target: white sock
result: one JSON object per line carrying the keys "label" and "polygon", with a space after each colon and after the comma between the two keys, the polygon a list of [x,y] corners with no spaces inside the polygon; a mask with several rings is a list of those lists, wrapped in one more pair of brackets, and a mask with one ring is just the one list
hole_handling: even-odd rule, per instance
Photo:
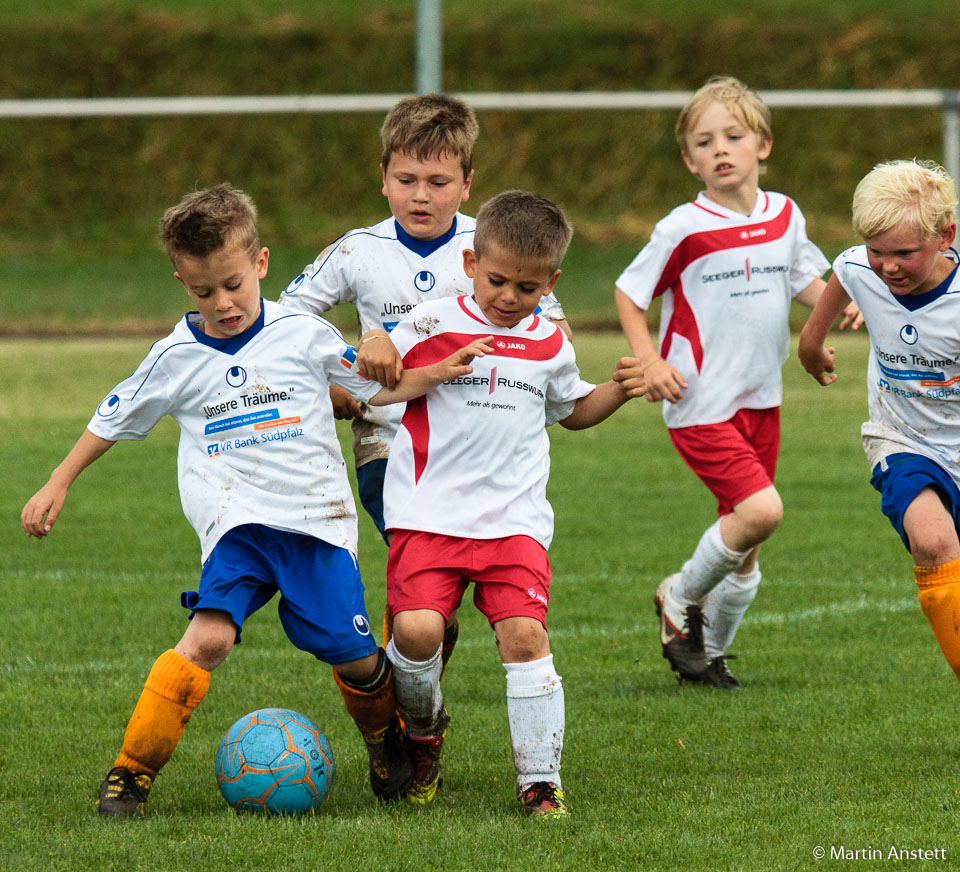
{"label": "white sock", "polygon": [[704,603],[703,612],[706,619],[703,629],[704,649],[708,660],[726,653],[730,646],[746,611],[756,594],[761,578],[760,567],[756,566],[753,571],[744,575],[731,572],[715,587],[709,592]]}
{"label": "white sock", "polygon": [[683,565],[680,579],[672,585],[671,594],[684,608],[691,605],[701,606],[708,593],[729,573],[741,565],[750,550],[742,552],[733,551],[724,544],[720,530],[719,520],[705,531],[697,545],[693,554]]}
{"label": "white sock", "polygon": [[531,662],[505,663],[507,707],[518,789],[521,792],[536,782],[552,782],[558,787],[562,786],[559,775],[565,722],[564,698],[561,681],[553,666],[553,654]]}
{"label": "white sock", "polygon": [[432,737],[437,735],[439,716],[443,706],[443,698],[440,686],[440,673],[442,668],[441,647],[429,661],[411,661],[400,654],[391,638],[385,650],[388,658],[393,666],[395,687],[398,711],[404,721],[408,735],[419,737]]}

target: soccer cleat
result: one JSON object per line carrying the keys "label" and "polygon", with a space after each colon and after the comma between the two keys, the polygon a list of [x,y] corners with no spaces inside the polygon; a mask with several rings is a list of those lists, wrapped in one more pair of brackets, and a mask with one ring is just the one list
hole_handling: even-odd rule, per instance
{"label": "soccer cleat", "polygon": [[667,577],[658,586],[654,599],[657,614],[660,621],[660,638],[663,657],[668,660],[678,679],[681,683],[685,680],[695,682],[707,681],[707,663],[703,645],[702,630],[705,619],[699,606],[694,605],[688,606],[685,610],[677,608],[684,616],[682,627],[677,627],[669,617],[666,606],[668,597],[673,603],[670,591],[673,581],[679,578],[679,573]]}
{"label": "soccer cleat", "polygon": [[742,685],[732,674],[727,664],[728,660],[736,659],[736,655],[721,655],[707,661],[707,671],[701,679],[689,679],[678,676],[678,681],[682,684],[702,684],[725,690],[742,690]]}
{"label": "soccer cleat", "polygon": [[529,817],[544,818],[549,818],[566,816],[568,813],[563,790],[551,782],[536,782],[521,792],[518,789],[518,798],[524,814]]}
{"label": "soccer cleat", "polygon": [[442,709],[438,722],[438,735],[431,737],[409,737],[410,754],[414,770],[413,782],[407,790],[406,799],[414,805],[427,805],[433,800],[442,783],[442,776],[440,764],[440,758],[449,721],[446,711]]}
{"label": "soccer cleat", "polygon": [[403,730],[398,716],[395,714],[389,725],[375,732],[363,735],[367,748],[370,764],[370,781],[372,789],[377,798],[387,802],[399,800],[406,792],[410,786],[413,778],[413,766],[409,758],[407,746],[408,739]]}
{"label": "soccer cleat", "polygon": [[130,817],[143,816],[145,804],[155,776],[145,772],[135,773],[123,767],[116,767],[110,771],[100,787],[98,801],[98,809],[100,814],[117,817]]}

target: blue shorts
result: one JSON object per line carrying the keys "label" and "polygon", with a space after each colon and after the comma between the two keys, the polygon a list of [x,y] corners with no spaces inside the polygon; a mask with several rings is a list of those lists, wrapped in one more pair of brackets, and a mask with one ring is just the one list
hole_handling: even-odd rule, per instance
{"label": "blue shorts", "polygon": [[880,463],[872,470],[871,485],[882,494],[881,509],[901,538],[906,548],[910,550],[909,541],[903,527],[904,514],[909,506],[925,488],[931,487],[935,489],[950,512],[956,529],[960,532],[960,491],[950,475],[938,464],[923,456],[910,453],[896,453],[886,457],[887,471],[882,470]]}
{"label": "blue shorts", "polygon": [[389,543],[385,533],[383,498],[384,479],[387,463],[387,459],[377,459],[369,462],[357,468],[358,493],[361,503],[375,524],[385,542]]}
{"label": "blue shorts", "polygon": [[311,536],[271,528],[256,523],[233,528],[223,535],[202,567],[199,591],[183,591],[180,602],[193,613],[204,608],[228,612],[237,628],[237,643],[245,619],[262,607],[279,591],[281,596],[278,606],[279,617],[288,638],[297,647],[332,665],[359,659],[377,651],[378,647],[371,633],[363,599],[364,589],[354,556],[348,551]]}

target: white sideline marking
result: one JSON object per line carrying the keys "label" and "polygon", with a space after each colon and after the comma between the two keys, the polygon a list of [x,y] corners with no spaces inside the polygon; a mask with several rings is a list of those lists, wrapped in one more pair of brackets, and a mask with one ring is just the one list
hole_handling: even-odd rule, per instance
{"label": "white sideline marking", "polygon": [[[749,625],[766,626],[783,626],[825,619],[842,618],[865,611],[888,614],[902,613],[920,608],[915,597],[905,597],[893,600],[871,600],[864,595],[844,602],[787,612],[761,613],[747,619]],[[11,676],[31,674],[54,675],[79,675],[89,673],[117,673],[130,667],[130,660],[95,660],[82,663],[38,662],[27,655],[20,655],[16,661],[0,664],[0,675]],[[643,628],[648,629],[653,625],[652,620],[643,624],[596,626],[585,625],[561,627],[550,630],[550,639],[610,639],[628,637],[640,634]],[[291,661],[296,658],[309,658],[310,655],[286,645],[281,648],[254,648],[241,645],[236,650],[234,659],[269,660]],[[493,644],[486,634],[482,637],[463,638],[457,644],[466,648]],[[144,670],[150,667],[145,659]]]}

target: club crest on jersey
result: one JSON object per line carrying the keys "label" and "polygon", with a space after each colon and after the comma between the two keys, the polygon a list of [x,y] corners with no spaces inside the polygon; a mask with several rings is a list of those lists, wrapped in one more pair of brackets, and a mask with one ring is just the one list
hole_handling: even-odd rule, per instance
{"label": "club crest on jersey", "polygon": [[109,417],[113,415],[118,411],[120,403],[119,397],[115,394],[112,394],[103,400],[97,409],[97,415],[103,418]]}
{"label": "club crest on jersey", "polygon": [[370,626],[367,619],[364,615],[358,614],[353,617],[353,626],[358,633],[362,635],[370,635]]}
{"label": "club crest on jersey", "polygon": [[905,324],[900,331],[900,338],[905,344],[912,345],[916,344],[919,338],[919,334],[916,328],[910,324]]}
{"label": "club crest on jersey", "polygon": [[237,388],[240,387],[247,381],[247,374],[245,369],[240,366],[233,366],[228,369],[226,375],[226,380],[229,386]]}
{"label": "club crest on jersey", "polygon": [[414,278],[414,284],[417,290],[421,293],[426,293],[432,290],[436,283],[436,278],[429,270],[424,270],[417,273]]}

